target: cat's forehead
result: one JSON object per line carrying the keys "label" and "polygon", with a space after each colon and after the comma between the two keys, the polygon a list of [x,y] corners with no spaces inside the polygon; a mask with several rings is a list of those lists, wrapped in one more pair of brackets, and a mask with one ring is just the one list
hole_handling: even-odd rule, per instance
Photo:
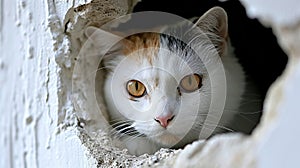
{"label": "cat's forehead", "polygon": [[141,73],[146,78],[151,78],[155,79],[156,77],[172,75],[180,78],[184,75],[192,73],[199,73],[204,68],[200,66],[201,62],[192,49],[188,48],[185,43],[175,38],[163,34],[147,32],[143,33],[132,35],[123,40],[123,55],[131,60],[132,66],[137,66],[135,70],[148,69]]}
{"label": "cat's forehead", "polygon": [[136,60],[140,62],[142,62],[142,60],[146,60],[149,62],[148,63],[152,64],[154,59],[156,58],[161,45],[160,42],[160,35],[157,33],[149,32],[145,32],[147,33],[141,33],[132,35],[126,38],[122,41],[124,47],[123,48],[123,53],[125,56],[129,56]]}

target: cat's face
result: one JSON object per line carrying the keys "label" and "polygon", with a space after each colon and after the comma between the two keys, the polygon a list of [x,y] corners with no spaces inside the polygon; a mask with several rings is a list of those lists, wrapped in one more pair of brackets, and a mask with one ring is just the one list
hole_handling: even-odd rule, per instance
{"label": "cat's face", "polygon": [[[128,37],[117,45],[118,50],[103,59],[102,64],[107,71],[106,78],[104,84],[104,95],[106,104],[108,108],[111,123],[119,133],[135,136],[146,136],[154,142],[166,147],[171,147],[175,145],[187,135],[191,131],[198,135],[207,116],[210,108],[212,93],[211,79],[216,83],[222,84],[222,79],[212,72],[208,73],[207,66],[213,67],[217,66],[218,53],[222,55],[225,50],[226,46],[224,42],[227,35],[227,26],[225,21],[216,17],[210,29],[206,22],[216,15],[209,15],[198,22],[199,27],[203,26],[203,30],[209,33],[205,36],[200,32],[192,34],[190,38],[192,42],[188,44],[197,48],[197,53],[175,38],[157,33],[142,33],[133,35]],[[218,97],[218,91],[214,90],[215,96]],[[218,32],[208,32],[211,30]]]}
{"label": "cat's face", "polygon": [[[170,49],[168,43],[170,39],[166,36],[162,36],[156,33],[145,33],[136,35],[129,38],[134,46],[125,46],[123,50],[112,59],[106,59],[103,65],[108,67],[113,66],[107,77],[105,84],[106,101],[109,107],[111,120],[122,121],[128,120],[133,128],[139,133],[145,135],[157,143],[170,147],[179,142],[191,129],[195,121],[204,120],[208,111],[210,100],[210,82],[206,70],[199,57],[193,52],[189,50],[183,52],[184,48],[178,41],[177,49]],[[197,130],[200,131],[200,125],[198,124]]]}

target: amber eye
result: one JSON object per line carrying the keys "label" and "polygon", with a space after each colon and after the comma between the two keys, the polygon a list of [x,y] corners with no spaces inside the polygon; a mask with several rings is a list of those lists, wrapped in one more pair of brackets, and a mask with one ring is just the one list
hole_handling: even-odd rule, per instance
{"label": "amber eye", "polygon": [[136,98],[137,98],[144,96],[146,93],[146,89],[144,85],[139,81],[135,80],[131,80],[127,82],[127,92],[132,96]]}
{"label": "amber eye", "polygon": [[180,82],[180,88],[184,89],[182,90],[189,93],[194,91],[200,88],[201,88],[202,84],[202,77],[200,75],[196,74],[190,74],[192,75],[188,75],[183,78]]}

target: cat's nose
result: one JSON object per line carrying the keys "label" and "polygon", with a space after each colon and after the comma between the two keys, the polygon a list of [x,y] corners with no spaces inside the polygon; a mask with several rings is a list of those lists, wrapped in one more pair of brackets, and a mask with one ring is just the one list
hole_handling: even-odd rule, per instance
{"label": "cat's nose", "polygon": [[170,115],[159,117],[155,117],[154,120],[159,123],[162,127],[166,128],[170,122],[171,121],[174,119],[175,115],[172,114]]}

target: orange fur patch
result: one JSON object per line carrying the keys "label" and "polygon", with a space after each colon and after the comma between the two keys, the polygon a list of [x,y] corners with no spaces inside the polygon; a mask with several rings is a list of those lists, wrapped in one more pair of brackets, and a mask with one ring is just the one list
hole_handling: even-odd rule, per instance
{"label": "orange fur patch", "polygon": [[143,59],[147,59],[150,64],[152,65],[153,59],[156,57],[159,50],[160,44],[160,40],[159,35],[158,33],[146,32],[148,33],[143,33],[132,35],[128,37],[123,40],[124,47],[123,52],[126,56],[133,54],[132,56],[136,57],[140,61]]}

